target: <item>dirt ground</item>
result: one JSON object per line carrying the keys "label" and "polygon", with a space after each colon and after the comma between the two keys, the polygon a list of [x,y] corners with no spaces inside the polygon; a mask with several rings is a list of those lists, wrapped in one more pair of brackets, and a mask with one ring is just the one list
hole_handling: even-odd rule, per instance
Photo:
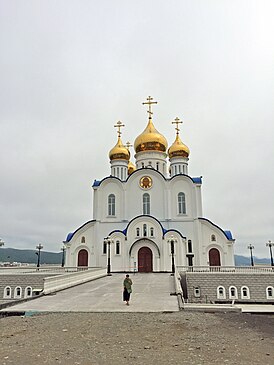
{"label": "dirt ground", "polygon": [[134,364],[138,365],[155,364],[170,364],[207,365],[211,364],[274,365],[274,316],[231,313],[198,313],[181,311],[176,313],[58,313],[35,315],[27,317],[16,316],[0,318],[0,364],[5,365],[11,364],[22,365],[46,364],[87,365],[102,365],[109,364],[113,365]]}

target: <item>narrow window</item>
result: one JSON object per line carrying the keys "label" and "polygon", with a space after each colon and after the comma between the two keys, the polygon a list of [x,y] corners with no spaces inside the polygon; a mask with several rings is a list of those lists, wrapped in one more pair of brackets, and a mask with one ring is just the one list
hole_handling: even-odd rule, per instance
{"label": "narrow window", "polygon": [[179,165],[179,174],[181,174],[181,165]]}
{"label": "narrow window", "polygon": [[107,243],[105,242],[103,242],[103,254],[107,254]]}
{"label": "narrow window", "polygon": [[111,216],[115,216],[115,196],[114,194],[110,194],[108,197],[108,215]]}
{"label": "narrow window", "polygon": [[249,288],[245,286],[244,285],[241,289],[241,299],[250,299],[250,295]]}
{"label": "narrow window", "polygon": [[144,163],[142,161],[141,165],[143,169],[144,167]]}
{"label": "narrow window", "polygon": [[216,237],[213,233],[211,236],[211,241],[216,241]]}
{"label": "narrow window", "polygon": [[178,195],[178,210],[179,214],[186,214],[186,206],[185,193],[181,192]]}
{"label": "narrow window", "polygon": [[143,236],[146,237],[147,235],[147,226],[145,223],[143,226]]}
{"label": "narrow window", "polygon": [[123,180],[123,169],[121,167],[121,180]]}
{"label": "narrow window", "polygon": [[153,237],[154,235],[154,229],[152,226],[150,229],[150,236]]}
{"label": "narrow window", "polygon": [[237,288],[233,286],[232,285],[229,289],[229,298],[232,299],[237,299],[238,297]]}
{"label": "narrow window", "polygon": [[81,243],[85,243],[85,238],[84,235],[81,239]]}
{"label": "narrow window", "polygon": [[183,164],[183,175],[185,172],[185,166]]}
{"label": "narrow window", "polygon": [[177,173],[177,166],[175,164],[175,176]]}
{"label": "narrow window", "polygon": [[32,295],[32,288],[30,287],[26,287],[25,289],[25,293],[24,297],[26,298],[27,297],[31,297]]}
{"label": "narrow window", "polygon": [[140,228],[136,228],[136,236],[139,237],[140,235]]}
{"label": "narrow window", "polygon": [[270,286],[266,288],[266,293],[267,299],[273,299],[274,297],[274,288]]}
{"label": "narrow window", "polygon": [[143,214],[148,215],[150,214],[150,195],[148,193],[144,193],[146,194],[143,194]]}
{"label": "narrow window", "polygon": [[115,177],[115,167],[113,170],[114,175]]}
{"label": "narrow window", "polygon": [[22,292],[22,291],[21,287],[16,287],[14,291],[14,298],[21,298]]}
{"label": "narrow window", "polygon": [[116,255],[120,255],[120,241],[116,241]]}
{"label": "narrow window", "polygon": [[4,298],[11,298],[11,287],[8,286],[4,288]]}
{"label": "narrow window", "polygon": [[159,168],[159,162],[157,162],[156,165],[156,169],[158,172]]}
{"label": "narrow window", "polygon": [[219,286],[217,289],[217,298],[220,299],[226,299],[226,297],[225,288],[223,286]]}
{"label": "narrow window", "polygon": [[194,297],[199,298],[201,295],[200,291],[200,287],[194,287]]}

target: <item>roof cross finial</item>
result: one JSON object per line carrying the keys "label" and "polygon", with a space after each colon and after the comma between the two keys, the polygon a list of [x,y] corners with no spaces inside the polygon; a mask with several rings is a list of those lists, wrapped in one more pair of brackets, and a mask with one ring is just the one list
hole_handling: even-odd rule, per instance
{"label": "roof cross finial", "polygon": [[128,150],[129,150],[129,148],[133,146],[129,141],[128,142],[127,141],[125,145]]}
{"label": "roof cross finial", "polygon": [[150,120],[153,113],[151,109],[151,105],[153,104],[157,104],[159,102],[155,101],[151,101],[154,99],[150,96],[148,96],[147,100],[146,98],[147,102],[143,102],[142,104],[144,105],[148,105],[148,109],[147,111],[149,114],[149,118]]}
{"label": "roof cross finial", "polygon": [[121,135],[121,127],[124,127],[125,125],[121,123],[123,122],[119,121],[118,121],[116,125],[113,126],[119,130],[117,130],[118,136],[119,138]]}
{"label": "roof cross finial", "polygon": [[182,124],[183,123],[177,116],[174,121],[173,120],[172,124],[176,124],[175,131],[176,129],[176,133],[178,136],[180,129],[179,128],[179,124]]}

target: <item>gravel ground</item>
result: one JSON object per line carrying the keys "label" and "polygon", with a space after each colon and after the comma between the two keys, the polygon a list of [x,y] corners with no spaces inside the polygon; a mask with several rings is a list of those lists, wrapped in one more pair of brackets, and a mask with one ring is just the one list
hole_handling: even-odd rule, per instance
{"label": "gravel ground", "polygon": [[274,365],[274,316],[231,313],[210,313],[188,312],[183,311],[174,313],[56,313],[35,315],[28,317],[6,317],[0,318],[0,364],[32,365],[41,364],[92,365],[102,365],[109,364],[113,365],[134,364],[138,365],[155,364],[183,364],[194,365],[229,364],[254,365],[259,364]]}

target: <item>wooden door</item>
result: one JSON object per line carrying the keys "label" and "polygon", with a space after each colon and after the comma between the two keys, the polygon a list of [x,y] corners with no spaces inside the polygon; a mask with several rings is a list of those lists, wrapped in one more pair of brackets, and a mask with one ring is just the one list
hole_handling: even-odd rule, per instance
{"label": "wooden door", "polygon": [[87,250],[83,249],[81,249],[78,254],[78,266],[88,266],[88,254]]}
{"label": "wooden door", "polygon": [[209,265],[212,266],[221,266],[220,258],[220,254],[218,249],[214,248],[212,248],[211,250],[210,248],[209,255]]}
{"label": "wooden door", "polygon": [[152,252],[150,248],[146,247],[142,247],[138,252],[138,272],[152,272],[153,268],[152,267]]}

